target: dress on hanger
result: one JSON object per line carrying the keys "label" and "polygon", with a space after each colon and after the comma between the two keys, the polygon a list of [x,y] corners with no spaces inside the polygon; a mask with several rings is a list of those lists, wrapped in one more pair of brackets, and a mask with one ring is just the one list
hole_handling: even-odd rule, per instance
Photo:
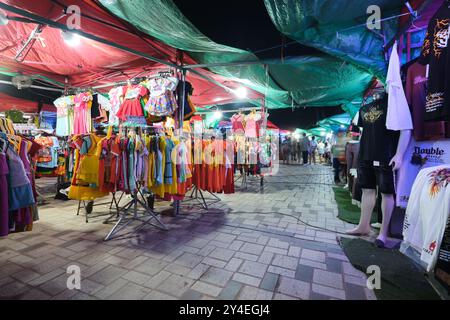
{"label": "dress on hanger", "polygon": [[85,134],[90,132],[92,124],[91,121],[91,116],[90,109],[92,105],[92,95],[88,92],[84,92],[86,93],[81,93],[75,96],[74,101],[75,102],[74,109],[74,125],[73,134]]}
{"label": "dress on hanger", "polygon": [[176,78],[171,77],[169,78],[156,78],[152,79],[147,82],[147,86],[150,92],[149,100],[145,106],[145,110],[152,116],[167,116],[173,114],[178,107],[177,102],[175,98],[174,91],[177,87],[178,81]]}
{"label": "dress on hanger", "polygon": [[121,85],[120,87],[116,87],[112,89],[109,91],[110,105],[109,104],[110,110],[106,109],[109,113],[109,124],[114,125],[118,125],[119,123],[119,118],[117,117],[117,113],[119,110],[122,102],[123,96],[123,88]]}
{"label": "dress on hanger", "polygon": [[[64,96],[59,98],[54,101],[54,104],[57,109],[56,135],[62,137],[67,136],[71,134],[71,124],[69,119],[69,115],[73,117],[73,110],[69,111],[69,109],[72,109],[73,100],[74,99],[68,96]],[[73,118],[72,121],[73,123]]]}
{"label": "dress on hanger", "polygon": [[134,85],[123,87],[124,91],[124,100],[118,111],[116,115],[120,120],[125,121],[127,120],[127,116],[144,116],[143,109],[141,103],[141,99],[148,94],[147,88],[140,84],[138,85]]}
{"label": "dress on hanger", "polygon": [[0,237],[8,235],[9,231],[9,213],[8,192],[5,191],[8,190],[8,186],[7,177],[9,173],[9,170],[7,162],[5,153],[0,152],[0,189],[4,192],[0,192]]}
{"label": "dress on hanger", "polygon": [[236,114],[231,117],[232,127],[233,132],[236,133],[243,133],[244,131],[244,124],[243,126],[244,119],[244,115],[239,113],[240,114]]}

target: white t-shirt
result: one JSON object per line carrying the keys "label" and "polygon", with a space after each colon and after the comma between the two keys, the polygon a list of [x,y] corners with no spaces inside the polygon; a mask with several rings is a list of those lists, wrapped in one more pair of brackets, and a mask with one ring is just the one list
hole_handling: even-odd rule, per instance
{"label": "white t-shirt", "polygon": [[386,121],[386,125],[387,129],[396,131],[407,130],[412,130],[413,126],[412,119],[409,107],[404,91],[401,78],[399,57],[397,51],[397,43],[395,43],[392,49],[392,52],[390,58],[388,71],[387,75],[386,90],[388,94],[388,105]]}
{"label": "white t-shirt", "polygon": [[441,166],[429,168],[421,170],[413,186],[405,217],[403,232],[404,242],[413,246],[421,250],[421,259],[427,266],[427,271],[431,271],[434,267],[438,257],[439,250],[450,212],[450,165],[445,165]]}

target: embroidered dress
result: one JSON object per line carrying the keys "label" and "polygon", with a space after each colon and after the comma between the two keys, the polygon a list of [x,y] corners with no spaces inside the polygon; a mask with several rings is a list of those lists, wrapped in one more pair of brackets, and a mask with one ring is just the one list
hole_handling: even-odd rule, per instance
{"label": "embroidered dress", "polygon": [[119,123],[119,119],[117,116],[117,114],[120,108],[123,98],[123,87],[117,87],[115,88],[114,88],[109,91],[110,105],[110,109],[106,109],[109,113],[109,124],[114,125],[118,125]]}
{"label": "embroidered dress", "polygon": [[174,78],[157,78],[149,80],[146,84],[150,91],[150,96],[145,108],[148,113],[153,116],[167,116],[173,114],[178,107],[177,102],[175,98],[174,91],[177,85],[177,80]]}

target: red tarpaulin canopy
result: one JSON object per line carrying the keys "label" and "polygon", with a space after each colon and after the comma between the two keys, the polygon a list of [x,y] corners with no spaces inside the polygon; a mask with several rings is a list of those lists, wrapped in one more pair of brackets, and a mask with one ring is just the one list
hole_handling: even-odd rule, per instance
{"label": "red tarpaulin canopy", "polygon": [[[84,87],[122,81],[138,76],[148,75],[168,67],[162,64],[102,43],[82,37],[80,44],[75,47],[68,46],[63,40],[60,29],[44,25],[40,34],[22,62],[17,62],[14,58],[38,24],[10,20],[6,26],[0,26],[0,65],[10,71],[15,72],[19,71],[32,75],[40,74],[64,84],[66,79],[71,86]],[[63,10],[65,6],[76,5],[80,8],[81,16],[81,31],[164,61],[176,63],[180,56],[176,49],[159,42],[135,29],[126,22],[110,14],[92,0],[66,0],[52,1],[44,0],[40,1],[30,0],[1,0],[1,2],[27,11],[31,13],[62,24],[66,24],[68,17]],[[188,73],[188,79],[194,87],[193,103],[201,106],[213,104],[222,104],[236,101],[235,95],[221,87],[206,80],[192,73]],[[203,74],[230,88],[236,88],[242,85],[214,74],[205,70],[198,70]],[[193,64],[197,62],[184,53],[183,58],[184,63]],[[257,93],[251,90],[248,98],[253,99],[261,96]],[[18,15],[5,11],[8,17],[18,17]]]}
{"label": "red tarpaulin canopy", "polygon": [[[39,108],[39,103],[23,99],[12,97],[0,92],[0,111],[2,112],[10,110],[19,110],[26,113],[37,113]],[[48,111],[52,111],[56,112],[56,108],[52,105],[42,104],[42,110]]]}
{"label": "red tarpaulin canopy", "polygon": [[280,128],[277,126],[272,122],[268,120],[267,121],[267,129],[279,130]]}

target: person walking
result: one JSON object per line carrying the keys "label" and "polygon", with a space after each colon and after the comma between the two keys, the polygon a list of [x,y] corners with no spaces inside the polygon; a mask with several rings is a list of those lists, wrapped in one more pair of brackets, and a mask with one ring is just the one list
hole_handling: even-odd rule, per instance
{"label": "person walking", "polygon": [[300,142],[300,147],[302,155],[303,160],[303,164],[306,165],[308,164],[308,160],[310,148],[310,142],[307,136],[306,137],[306,133],[303,133],[303,137]]}
{"label": "person walking", "polygon": [[319,158],[319,163],[322,164],[324,160],[325,149],[325,145],[321,139],[318,143],[317,147]]}
{"label": "person walking", "polygon": [[315,136],[312,136],[310,143],[310,150],[309,154],[310,160],[310,164],[316,164],[316,157],[317,145],[317,141],[315,140]]}
{"label": "person walking", "polygon": [[291,143],[289,137],[286,137],[284,141],[282,142],[282,146],[283,162],[285,164],[289,164],[289,160],[291,152]]}

